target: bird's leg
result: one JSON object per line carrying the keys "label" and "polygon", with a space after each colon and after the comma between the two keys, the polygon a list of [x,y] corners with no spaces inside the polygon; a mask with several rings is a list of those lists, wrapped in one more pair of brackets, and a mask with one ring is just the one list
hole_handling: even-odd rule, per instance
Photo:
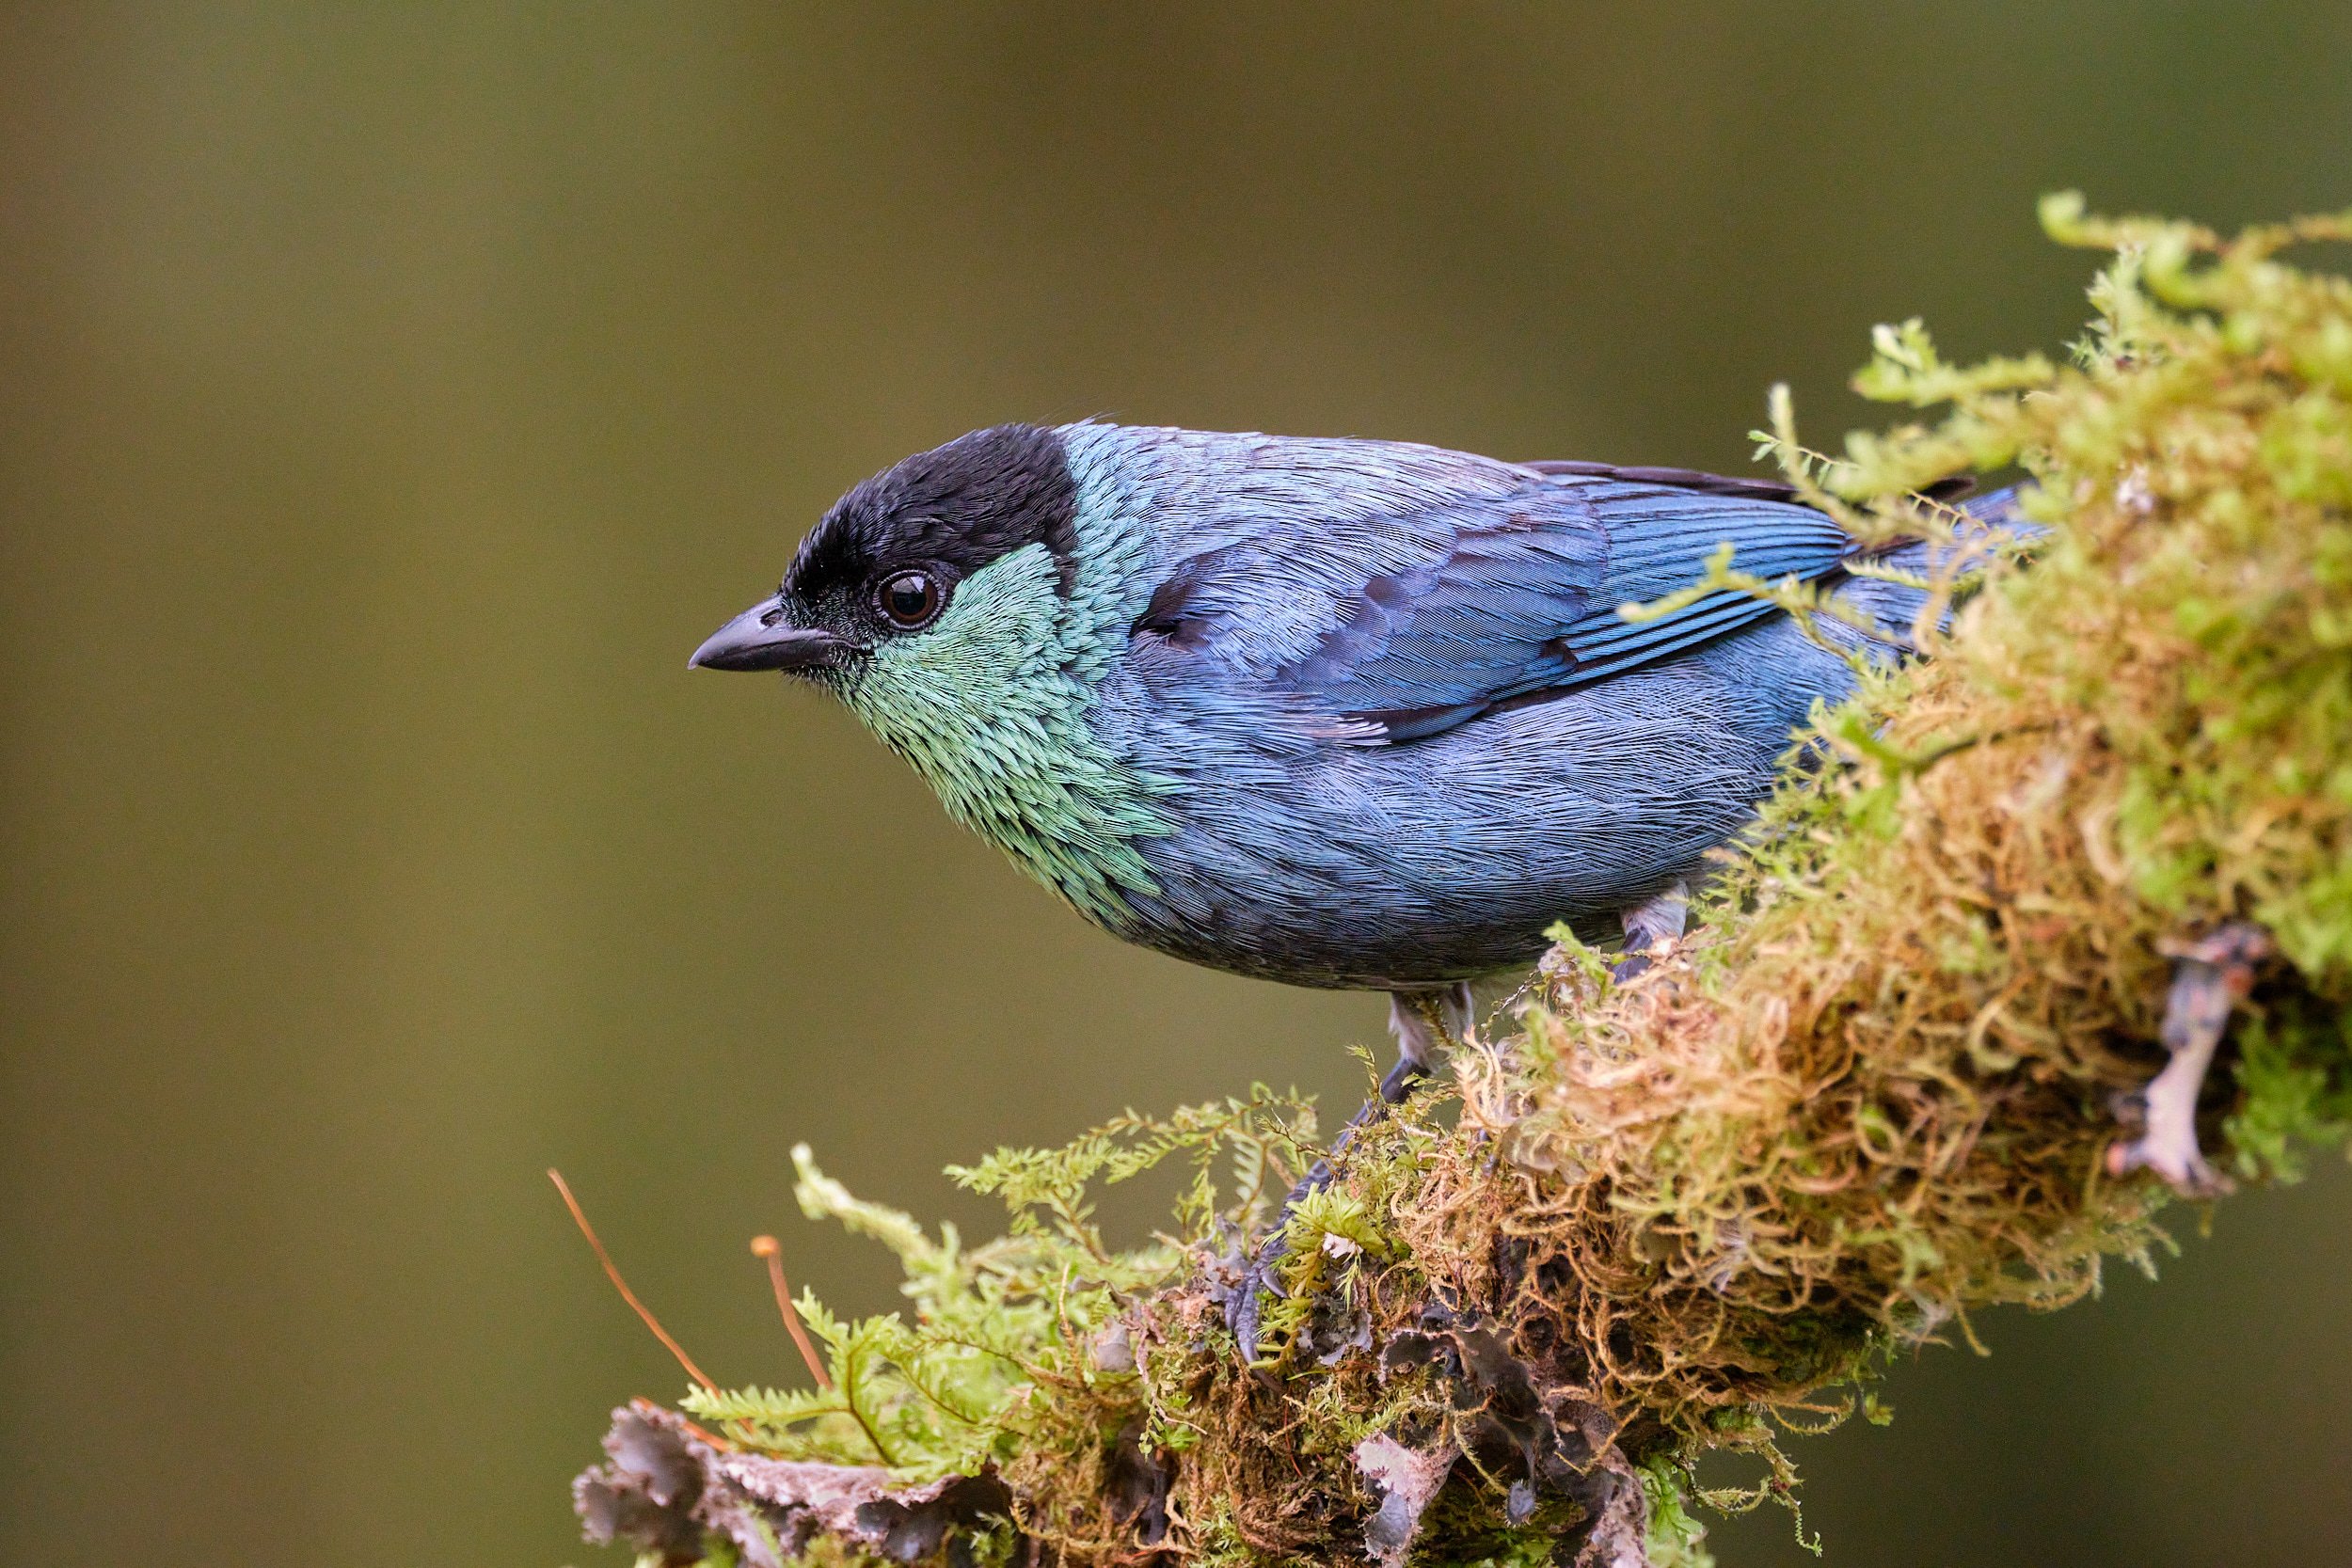
{"label": "bird's leg", "polygon": [[1391,992],[1390,1023],[1398,1047],[1398,1061],[1382,1079],[1375,1096],[1365,1102],[1343,1127],[1326,1156],[1318,1160],[1284,1198],[1274,1227],[1225,1299],[1225,1315],[1246,1363],[1256,1362],[1261,1293],[1280,1294],[1274,1269],[1285,1253],[1287,1221],[1294,1209],[1309,1196],[1328,1186],[1335,1175],[1332,1160],[1344,1152],[1361,1129],[1377,1122],[1403,1102],[1454,1040],[1467,1039],[1475,1018],[1470,985],[1460,982],[1451,987]]}
{"label": "bird's leg", "polygon": [[2196,942],[2169,950],[2176,960],[2161,1037],[2170,1054],[2169,1062],[2143,1089],[2124,1099],[2123,1112],[2141,1122],[2139,1136],[2109,1147],[2106,1159],[2108,1173],[2120,1176],[2139,1168],[2152,1169],[2185,1196],[2213,1196],[2227,1191],[2230,1184],[2201,1155],[2195,1124],[2197,1103],[2203,1081],[2234,1004],[2250,992],[2256,962],[2270,950],[2267,936],[2253,926],[2233,923]]}
{"label": "bird's leg", "polygon": [[1466,982],[1448,987],[1391,993],[1390,1027],[1398,1048],[1399,1061],[1382,1084],[1381,1098],[1388,1105],[1401,1101],[1403,1092],[1391,1093],[1391,1083],[1403,1073],[1405,1085],[1426,1074],[1452,1043],[1468,1037],[1475,1019],[1470,989]]}
{"label": "bird's leg", "polygon": [[1375,1096],[1365,1102],[1345,1124],[1327,1155],[1317,1163],[1286,1197],[1280,1213],[1285,1217],[1302,1197],[1329,1184],[1332,1175],[1330,1157],[1343,1153],[1360,1129],[1380,1119],[1404,1101],[1454,1041],[1467,1038],[1475,1017],[1470,986],[1465,983],[1431,990],[1391,993],[1390,1026],[1398,1047],[1398,1060],[1381,1081]]}
{"label": "bird's leg", "polygon": [[1660,942],[1679,939],[1685,927],[1690,887],[1679,879],[1663,891],[1619,911],[1625,936],[1622,956],[1612,968],[1613,977],[1622,984],[1647,970],[1654,961],[1652,950]]}

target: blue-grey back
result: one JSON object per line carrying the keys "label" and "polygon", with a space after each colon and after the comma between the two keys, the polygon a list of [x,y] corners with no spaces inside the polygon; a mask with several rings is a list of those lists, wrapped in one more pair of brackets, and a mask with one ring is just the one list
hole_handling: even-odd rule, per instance
{"label": "blue-grey back", "polygon": [[1127,896],[1136,937],[1190,958],[1299,983],[1392,987],[1457,978],[1532,958],[1553,921],[1605,925],[1619,908],[1704,866],[1706,854],[1745,822],[1810,704],[1848,689],[1846,664],[1754,601],[1718,598],[1661,627],[1627,624],[1615,607],[1687,586],[1721,540],[1734,541],[1743,569],[1816,578],[1835,570],[1853,544],[1827,519],[1801,507],[1588,476],[1551,478],[1517,466],[1420,447],[1089,427],[1069,431],[1083,506],[1117,511],[1149,532],[1150,579],[1126,656],[1101,682],[1091,722],[1112,750],[1171,787],[1176,830],[1140,847],[1159,891]]}

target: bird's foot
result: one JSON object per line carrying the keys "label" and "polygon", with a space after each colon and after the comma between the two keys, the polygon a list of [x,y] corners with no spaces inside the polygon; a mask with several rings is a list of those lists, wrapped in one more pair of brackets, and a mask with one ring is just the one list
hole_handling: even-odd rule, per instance
{"label": "bird's foot", "polygon": [[[1267,1301],[1287,1298],[1279,1265],[1288,1253],[1287,1223],[1291,1206],[1311,1190],[1314,1172],[1286,1202],[1275,1228],[1251,1250],[1245,1240],[1226,1261],[1232,1273],[1222,1305],[1228,1329],[1233,1336],[1242,1364],[1253,1367],[1261,1365],[1261,1336]],[[1315,1169],[1328,1180],[1328,1162],[1319,1162]]]}
{"label": "bird's foot", "polygon": [[[1335,1174],[1332,1160],[1344,1152],[1359,1130],[1391,1113],[1430,1071],[1424,1062],[1404,1053],[1381,1082],[1377,1095],[1359,1108],[1334,1142],[1329,1155],[1318,1161],[1284,1198],[1273,1228],[1253,1252],[1243,1243],[1226,1261],[1237,1275],[1228,1283],[1222,1305],[1227,1326],[1233,1335],[1243,1364],[1254,1366],[1260,1362],[1260,1338],[1266,1298],[1286,1298],[1279,1265],[1288,1253],[1288,1222],[1294,1211],[1307,1196],[1330,1185]],[[1465,1010],[1468,1006],[1467,987],[1460,989]],[[1392,1000],[1392,1019],[1398,1010]]]}
{"label": "bird's foot", "polygon": [[[1283,1265],[1291,1252],[1286,1232],[1279,1230],[1263,1242],[1255,1257],[1227,1259],[1233,1274],[1222,1305],[1242,1364],[1264,1374],[1286,1359],[1310,1355],[1329,1366],[1352,1349],[1366,1349],[1372,1344],[1370,1317],[1359,1291],[1342,1272],[1328,1286],[1318,1284],[1306,1292],[1305,1311],[1293,1316],[1277,1348],[1269,1353],[1263,1341],[1271,1303],[1291,1301],[1294,1292],[1282,1282]],[[1325,1237],[1324,1249],[1338,1255],[1354,1249],[1335,1236]]]}
{"label": "bird's foot", "polygon": [[2115,1177],[2148,1168],[2185,1196],[2208,1197],[2229,1192],[2232,1182],[2209,1164],[2200,1147],[2196,1126],[2197,1102],[2211,1061],[2234,1005],[2251,990],[2255,964],[2271,949],[2267,935],[2250,925],[2231,924],[2198,942],[2169,950],[2176,961],[2161,1036],[2171,1055],[2164,1068],[2140,1090],[2121,1098],[2118,1116],[2139,1126],[2138,1136],[2108,1147],[2106,1169]]}
{"label": "bird's foot", "polygon": [[1680,938],[1686,926],[1689,894],[1688,882],[1678,879],[1663,891],[1619,911],[1625,938],[1622,955],[1612,967],[1612,978],[1622,985],[1648,970],[1661,953],[1661,944],[1670,944]]}

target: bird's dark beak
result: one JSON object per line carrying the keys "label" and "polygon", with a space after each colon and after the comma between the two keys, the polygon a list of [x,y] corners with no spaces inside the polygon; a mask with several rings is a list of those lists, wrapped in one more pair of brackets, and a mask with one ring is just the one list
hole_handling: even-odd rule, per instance
{"label": "bird's dark beak", "polygon": [[796,626],[789,621],[781,598],[771,598],[733,618],[704,641],[690,657],[690,667],[729,671],[805,671],[836,667],[850,645],[831,632]]}

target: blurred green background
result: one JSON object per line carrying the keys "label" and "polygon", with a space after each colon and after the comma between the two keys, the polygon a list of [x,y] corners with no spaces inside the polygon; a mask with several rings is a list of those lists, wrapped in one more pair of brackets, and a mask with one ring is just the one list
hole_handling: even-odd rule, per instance
{"label": "blurred green background", "polygon": [[[1954,352],[2057,344],[2079,325],[2090,259],[2047,246],[2030,214],[2045,188],[2229,223],[2352,201],[2352,6],[2044,4],[1356,8],[211,6],[9,8],[0,25],[0,1554],[12,1562],[335,1565],[584,1562],[564,1491],[618,1401],[683,1381],[605,1285],[539,1172],[564,1167],[642,1293],[723,1380],[796,1376],[746,1238],[773,1229],[795,1278],[858,1310],[893,1299],[878,1254],[796,1216],[786,1149],[803,1137],[860,1193],[986,1226],[936,1174],[949,1160],[1267,1079],[1346,1098],[1382,1006],[1198,973],[1098,936],[948,824],[911,775],[811,695],[685,672],[695,641],[772,583],[799,532],[854,479],[976,424],[1076,417],[1419,438],[1493,453],[1740,467],[1767,384],[1787,377],[1820,437],[1867,413],[1840,389],[1873,322],[1924,313]],[[1802,1447],[1833,1564],[2352,1562],[2352,1180],[2330,1159],[2308,1186],[2225,1205],[2153,1288],[2122,1278],[2099,1306],[1980,1323],[1994,1358],[1933,1351],[1893,1379],[1898,1421]],[[1804,1561],[1772,1513],[1717,1529],[1731,1564]]]}

